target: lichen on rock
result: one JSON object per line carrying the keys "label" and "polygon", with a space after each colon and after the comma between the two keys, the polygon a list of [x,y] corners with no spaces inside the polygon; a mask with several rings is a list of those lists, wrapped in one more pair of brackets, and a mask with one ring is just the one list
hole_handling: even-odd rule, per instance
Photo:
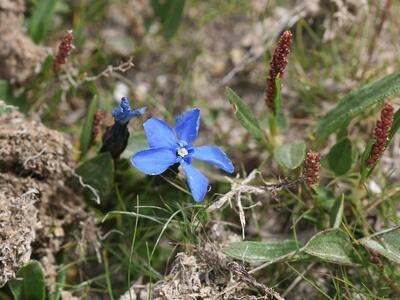
{"label": "lichen on rock", "polygon": [[[27,119],[15,109],[11,108],[0,101],[0,274],[0,286],[15,276],[16,271],[30,259],[32,253],[38,258],[45,271],[47,284],[52,291],[55,287],[56,268],[54,255],[67,242],[74,241],[79,250],[94,249],[98,247],[99,234],[94,217],[85,211],[83,197],[67,184],[74,171],[74,162],[71,155],[72,147],[70,142],[63,134],[47,128],[40,122]],[[67,225],[71,234],[65,236],[65,229]]]}
{"label": "lichen on rock", "polygon": [[[9,189],[5,185],[1,184],[0,189],[0,275],[0,287],[15,275],[15,270],[28,261],[31,254],[31,244],[35,238],[35,227],[37,224],[37,210],[34,206],[37,196],[38,191],[33,188],[24,193],[19,196],[15,197],[9,193]],[[4,183],[7,179],[0,173],[0,181]]]}

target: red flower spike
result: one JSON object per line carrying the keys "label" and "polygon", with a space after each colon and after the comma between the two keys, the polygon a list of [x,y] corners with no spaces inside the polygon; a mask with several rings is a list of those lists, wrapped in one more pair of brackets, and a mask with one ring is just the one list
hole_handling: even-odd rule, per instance
{"label": "red flower spike", "polygon": [[304,170],[303,174],[306,180],[307,185],[311,186],[312,185],[319,184],[320,178],[319,173],[320,175],[320,155],[318,152],[308,151],[306,155],[306,158],[304,164]]}
{"label": "red flower spike", "polygon": [[70,52],[74,46],[73,45],[73,38],[74,40],[73,32],[72,30],[68,30],[63,37],[60,44],[59,43],[58,51],[53,63],[53,69],[55,73],[58,73],[61,67],[61,66],[65,64]]}
{"label": "red flower spike", "polygon": [[267,80],[265,94],[266,94],[265,99],[267,105],[274,113],[275,111],[274,98],[276,89],[275,82],[276,77],[279,75],[282,80],[284,77],[284,72],[288,62],[288,57],[293,39],[292,33],[289,31],[285,31],[280,38],[276,47],[273,54],[270,64],[270,68]]}
{"label": "red flower spike", "polygon": [[374,132],[374,137],[376,141],[372,147],[369,157],[367,161],[368,167],[374,166],[378,161],[382,155],[385,149],[389,134],[393,123],[394,113],[394,108],[390,103],[386,102],[381,112],[380,119],[376,121],[376,126]]}

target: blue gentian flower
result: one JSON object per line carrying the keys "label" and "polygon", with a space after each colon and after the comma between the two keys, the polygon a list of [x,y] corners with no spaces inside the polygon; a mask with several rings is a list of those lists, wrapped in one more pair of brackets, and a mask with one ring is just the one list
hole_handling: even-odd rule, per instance
{"label": "blue gentian flower", "polygon": [[112,115],[114,117],[115,121],[122,124],[130,122],[129,121],[129,120],[135,117],[142,115],[146,112],[146,107],[142,107],[138,109],[132,110],[129,103],[128,99],[126,97],[122,97],[121,99],[121,103],[113,110]]}
{"label": "blue gentian flower", "polygon": [[131,159],[132,164],[139,170],[144,173],[150,175],[157,175],[162,173],[175,164],[180,164],[186,176],[188,184],[194,199],[197,202],[201,201],[204,197],[208,189],[208,179],[192,165],[192,159],[198,159],[212,164],[229,173],[234,173],[234,167],[232,163],[225,153],[219,148],[212,146],[206,146],[194,147],[193,143],[197,137],[200,123],[200,110],[196,108],[184,113],[176,118],[175,127],[175,131],[164,121],[154,118],[147,120],[144,124],[144,129],[146,133],[149,148],[138,152]]}
{"label": "blue gentian flower", "polygon": [[128,123],[133,118],[144,114],[146,110],[146,107],[142,107],[138,109],[132,110],[129,103],[128,98],[122,97],[119,105],[113,110],[112,115],[114,118],[115,122],[111,127],[107,127],[106,131],[103,136],[103,144],[99,152],[110,152],[113,158],[116,160],[125,149],[127,145],[129,136]]}

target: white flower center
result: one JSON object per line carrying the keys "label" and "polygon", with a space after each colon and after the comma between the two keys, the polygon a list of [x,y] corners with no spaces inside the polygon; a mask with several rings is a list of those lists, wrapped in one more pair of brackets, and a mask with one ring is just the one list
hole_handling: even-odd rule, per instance
{"label": "white flower center", "polygon": [[186,157],[184,156],[188,155],[188,150],[185,148],[180,148],[177,150],[177,154],[182,157]]}

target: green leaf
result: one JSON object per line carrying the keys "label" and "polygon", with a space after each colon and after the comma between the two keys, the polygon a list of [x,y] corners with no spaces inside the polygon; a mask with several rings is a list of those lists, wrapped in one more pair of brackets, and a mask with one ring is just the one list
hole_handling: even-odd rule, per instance
{"label": "green leaf", "polygon": [[329,167],[335,174],[340,176],[346,174],[350,170],[352,163],[352,146],[351,142],[347,137],[334,145],[330,151],[327,158]]}
{"label": "green leaf", "polygon": [[[53,291],[48,293],[48,300],[57,300],[61,299],[61,293],[65,285],[67,274],[66,268],[59,268],[61,269],[57,271],[56,282],[55,290]],[[56,264],[60,266],[64,264],[64,255],[65,255],[64,251],[62,251],[56,254]]]}
{"label": "green leaf", "polygon": [[8,82],[9,81],[4,80],[0,80],[0,100],[6,101],[7,100],[10,93],[10,86]]}
{"label": "green leaf", "polygon": [[276,115],[276,122],[280,132],[287,132],[289,128],[289,124],[288,119],[285,115],[282,110],[280,111],[278,111]]}
{"label": "green leaf", "polygon": [[97,108],[97,97],[95,96],[91,102],[87,111],[87,114],[81,131],[80,142],[80,155],[81,159],[84,158],[88,151],[90,146],[92,134],[93,121]]}
{"label": "green leaf", "polygon": [[298,167],[303,161],[305,157],[305,153],[306,147],[305,143],[302,141],[297,143],[281,145],[276,148],[273,153],[274,158],[280,166],[290,169],[294,169]]}
{"label": "green leaf", "polygon": [[27,300],[25,299],[34,300],[45,300],[45,289],[44,274],[42,269],[40,265],[37,261],[31,261],[24,266],[18,271],[16,275],[16,279],[11,280],[8,284],[13,295],[15,300]]}
{"label": "green leaf", "polygon": [[36,44],[42,42],[48,31],[52,27],[52,23],[53,17],[58,0],[37,0],[33,8],[31,16],[28,21],[28,34]]}
{"label": "green leaf", "polygon": [[337,198],[331,210],[330,223],[333,228],[339,228],[342,220],[344,208],[344,194],[341,194],[343,195],[339,198]]}
{"label": "green leaf", "polygon": [[282,256],[297,250],[302,246],[294,240],[284,240],[282,241],[271,241],[265,242],[247,241],[231,243],[228,247],[224,248],[224,253],[236,259],[252,263],[260,263],[274,260]]}
{"label": "green leaf", "polygon": [[155,16],[160,19],[161,22],[164,23],[167,17],[170,3],[169,1],[155,0],[151,0],[150,3],[153,9],[154,13]]}
{"label": "green leaf", "polygon": [[278,114],[281,110],[281,81],[279,76],[276,76],[275,81],[275,92],[273,100],[275,108],[275,114]]}
{"label": "green leaf", "polygon": [[387,146],[391,143],[391,141],[396,133],[400,127],[400,109],[398,110],[397,110],[394,116],[393,124],[388,137]]}
{"label": "green leaf", "polygon": [[264,135],[260,127],[258,122],[250,110],[245,104],[239,96],[231,89],[228,86],[226,89],[226,95],[230,103],[234,106],[235,110],[235,115],[244,128],[246,128],[254,137],[258,139],[262,139]]}
{"label": "green leaf", "polygon": [[400,263],[400,228],[396,227],[388,230],[385,230],[379,233],[377,233],[372,236],[361,239],[360,242],[363,246],[372,251],[379,254],[396,263]]}
{"label": "green leaf", "polygon": [[343,123],[339,130],[337,134],[336,140],[339,141],[346,138],[348,135],[348,128],[350,121],[351,120],[347,120],[347,121]]}
{"label": "green leaf", "polygon": [[84,184],[90,185],[93,188],[98,192],[100,197],[103,197],[109,193],[113,187],[114,181],[114,162],[110,153],[106,152],[107,153],[102,153],[88,160],[83,163],[76,169],[76,173],[82,177]]}
{"label": "green leaf", "polygon": [[141,131],[143,132],[137,132],[131,133],[129,137],[127,146],[123,153],[121,154],[121,158],[123,158],[130,159],[135,153],[148,147],[147,139],[146,136],[145,132]]}
{"label": "green leaf", "polygon": [[317,144],[320,145],[328,138],[330,134],[342,126],[346,122],[357,116],[367,109],[389,97],[400,92],[400,71],[396,71],[390,75],[378,80],[372,82],[364,86],[358,90],[352,92],[343,97],[336,107],[329,111],[317,124],[315,132],[317,139]]}
{"label": "green leaf", "polygon": [[368,176],[368,159],[372,150],[373,146],[376,141],[375,139],[370,139],[367,143],[366,147],[361,157],[361,169],[360,167],[361,182],[364,182],[365,180]]}
{"label": "green leaf", "polygon": [[178,29],[182,19],[185,4],[185,0],[169,0],[169,5],[168,12],[163,25],[163,31],[164,35],[166,38],[170,38],[174,36]]}
{"label": "green leaf", "polygon": [[337,264],[346,265],[356,265],[351,258],[352,250],[352,245],[350,240],[348,236],[342,230],[338,229],[329,229],[318,233],[310,239],[303,249],[305,253],[319,258],[325,261]]}
{"label": "green leaf", "polygon": [[315,193],[317,204],[321,204],[321,206],[327,210],[331,210],[336,200],[334,193],[330,190],[328,188],[316,185],[313,185],[312,188]]}

